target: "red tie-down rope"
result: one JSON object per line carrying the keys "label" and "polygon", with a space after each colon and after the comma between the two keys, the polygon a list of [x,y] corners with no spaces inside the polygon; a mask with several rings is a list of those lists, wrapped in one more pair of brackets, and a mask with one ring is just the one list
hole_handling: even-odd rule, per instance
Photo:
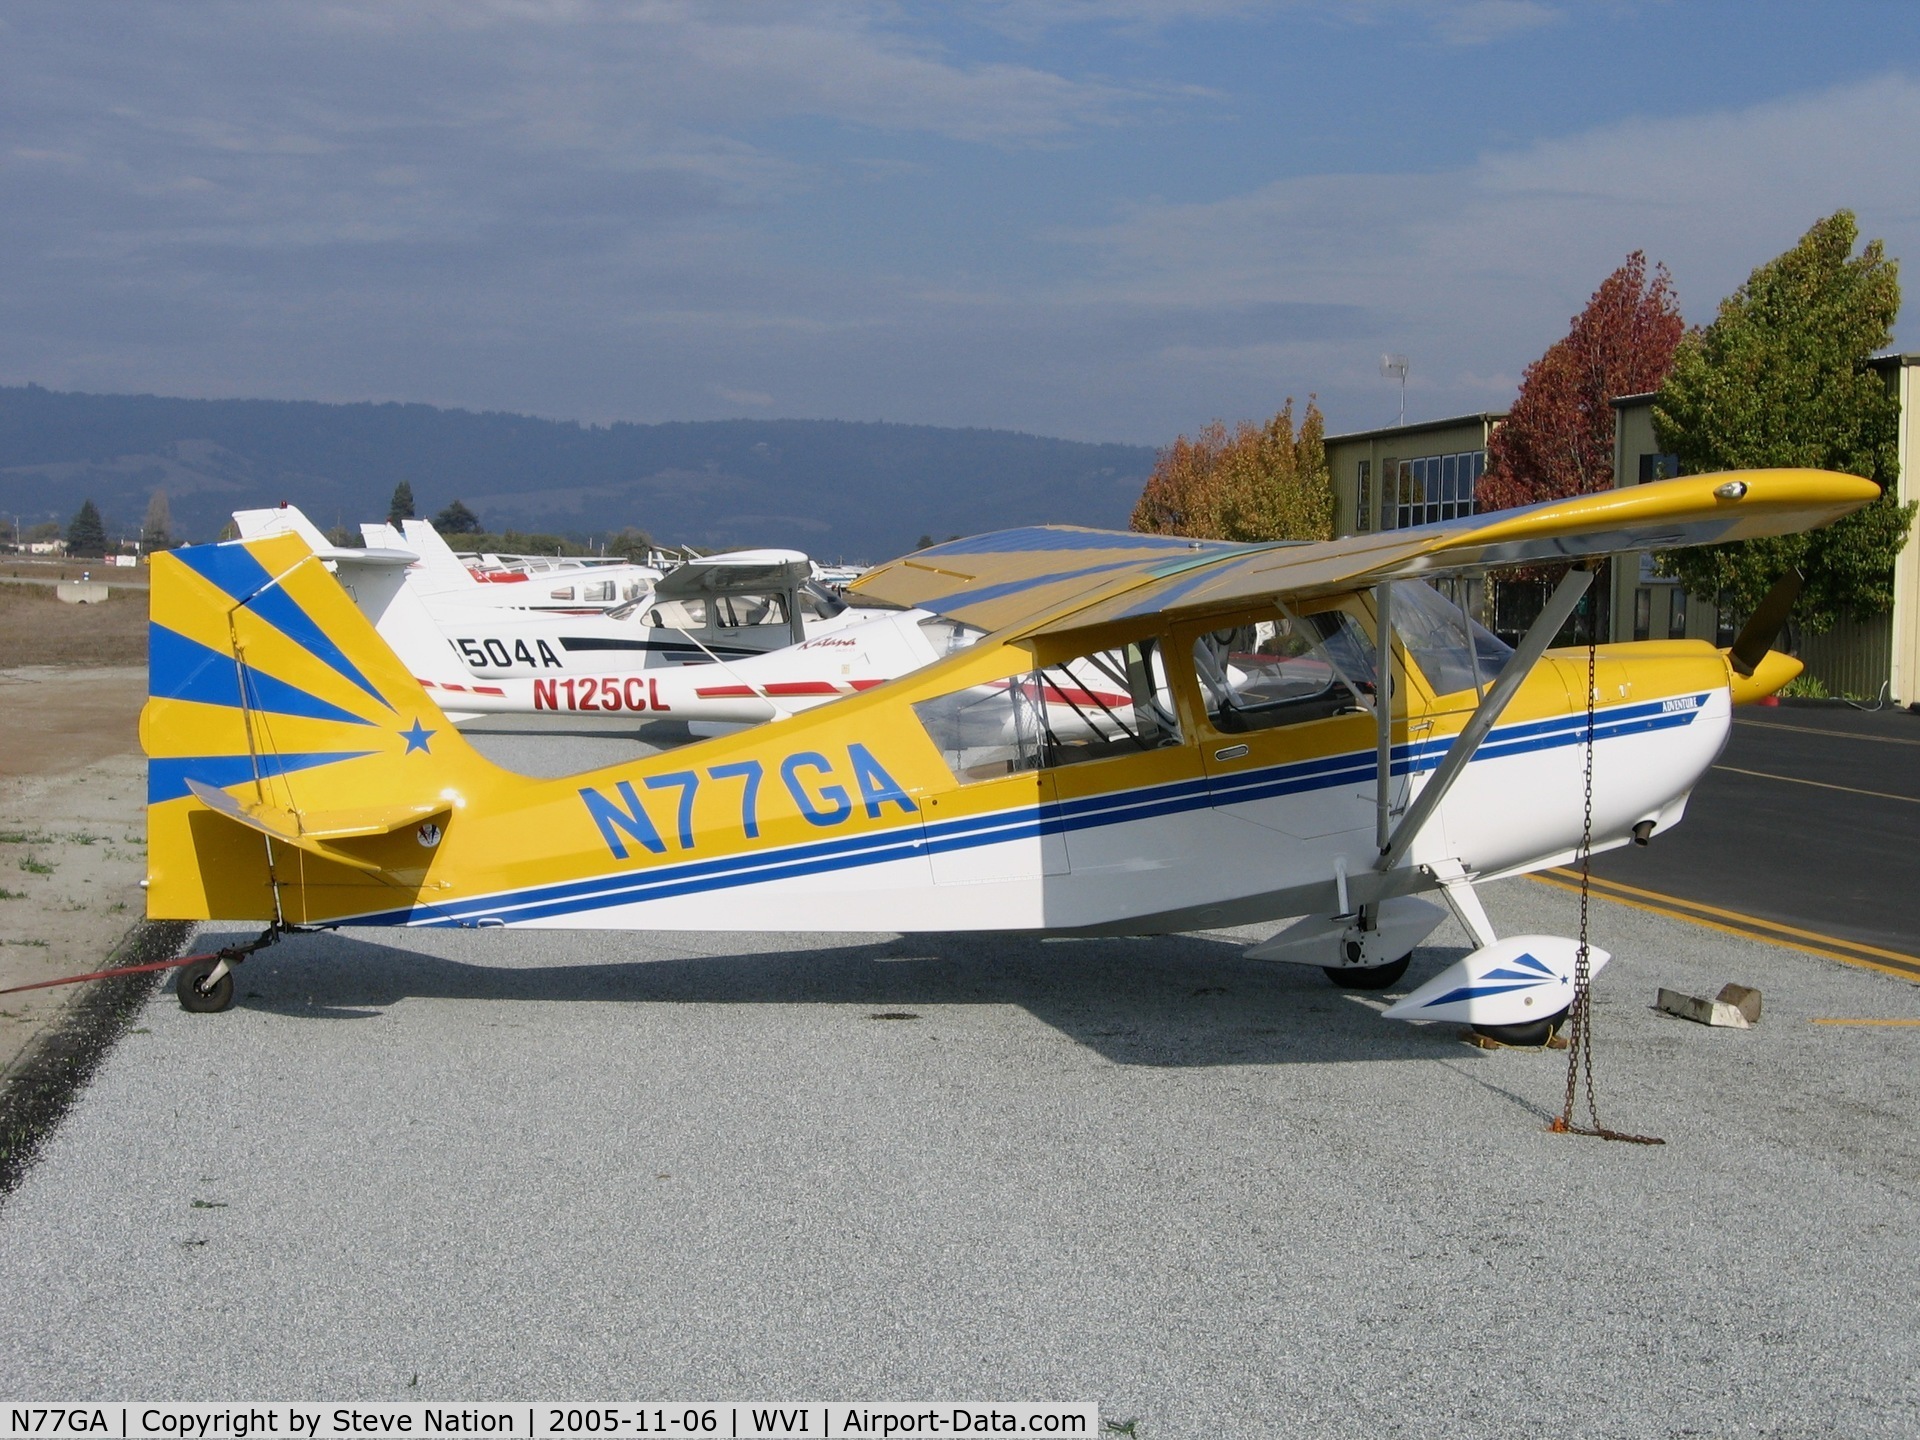
{"label": "red tie-down rope", "polygon": [[297,928],[276,924],[270,926],[254,941],[244,945],[224,947],[214,952],[202,952],[169,959],[108,969],[0,989],[0,995],[5,995],[113,977],[151,972],[180,967],[204,960],[225,960],[236,963],[251,954],[274,943],[282,932]]}

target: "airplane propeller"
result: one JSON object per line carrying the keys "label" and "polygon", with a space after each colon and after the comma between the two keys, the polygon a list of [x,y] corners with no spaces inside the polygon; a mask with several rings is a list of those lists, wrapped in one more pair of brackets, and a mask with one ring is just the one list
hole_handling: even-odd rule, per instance
{"label": "airplane propeller", "polygon": [[1794,568],[1780,578],[1758,605],[1734,641],[1728,653],[1732,668],[1741,676],[1751,676],[1778,638],[1802,589],[1804,576]]}

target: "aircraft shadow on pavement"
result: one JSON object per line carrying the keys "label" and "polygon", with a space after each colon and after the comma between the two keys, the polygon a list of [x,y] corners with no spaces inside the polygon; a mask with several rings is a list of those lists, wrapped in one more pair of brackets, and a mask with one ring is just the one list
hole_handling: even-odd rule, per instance
{"label": "aircraft shadow on pavement", "polygon": [[[359,1019],[409,999],[722,1005],[852,1006],[874,1015],[937,1020],[940,1007],[1013,1004],[1117,1064],[1169,1067],[1394,1060],[1459,1054],[1458,1029],[1449,1025],[1410,1026],[1381,1019],[1373,1007],[1382,996],[1341,991],[1316,969],[1244,959],[1241,944],[1193,935],[1049,943],[1023,936],[923,935],[803,949],[694,954],[679,958],[514,966],[504,945],[497,964],[477,964],[337,933],[292,937],[247,961],[238,971],[236,1007],[303,1019]],[[1422,947],[1406,977],[1388,993],[1403,994],[1466,952],[1456,947]],[[609,937],[590,933],[562,942],[605,954]]]}

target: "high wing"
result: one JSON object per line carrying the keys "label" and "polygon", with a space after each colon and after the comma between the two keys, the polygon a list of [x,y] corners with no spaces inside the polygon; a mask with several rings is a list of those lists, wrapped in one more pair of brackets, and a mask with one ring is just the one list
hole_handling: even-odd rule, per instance
{"label": "high wing", "polygon": [[797,586],[811,577],[811,562],[804,553],[788,550],[754,550],[728,553],[685,562],[667,573],[654,587],[654,597],[665,600]]}
{"label": "high wing", "polygon": [[1059,527],[1019,528],[936,546],[879,567],[848,588],[861,596],[923,608],[986,630],[1025,635],[1058,633],[1151,614],[1191,618],[1273,594],[1304,598],[1360,588],[1388,580],[1465,569],[1560,561],[1610,552],[1673,548],[1798,532],[1826,524],[1877,499],[1881,489],[1870,480],[1822,471],[1781,469],[1689,476],[1428,525],[1316,543],[1283,542],[1249,545]]}

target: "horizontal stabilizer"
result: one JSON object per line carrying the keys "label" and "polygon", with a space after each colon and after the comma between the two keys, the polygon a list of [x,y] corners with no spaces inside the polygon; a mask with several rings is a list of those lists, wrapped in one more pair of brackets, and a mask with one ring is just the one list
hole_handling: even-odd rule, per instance
{"label": "horizontal stabilizer", "polygon": [[333,842],[386,835],[451,810],[451,803],[443,800],[400,805],[360,807],[322,811],[298,811],[260,803],[246,803],[224,791],[189,777],[185,783],[192,795],[208,808],[251,829],[324,858],[362,870],[380,871],[383,867],[339,849]]}

